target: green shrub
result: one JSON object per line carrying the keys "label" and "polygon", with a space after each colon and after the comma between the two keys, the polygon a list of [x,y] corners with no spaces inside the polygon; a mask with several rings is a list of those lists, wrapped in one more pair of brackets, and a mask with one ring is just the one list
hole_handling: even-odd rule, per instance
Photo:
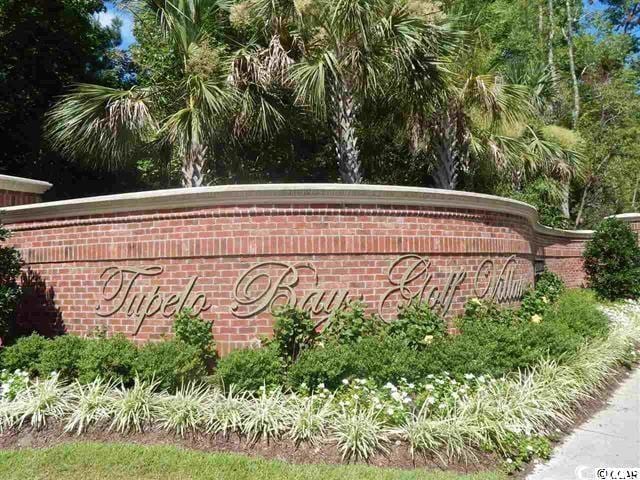
{"label": "green shrub", "polygon": [[139,350],[134,370],[141,380],[148,382],[159,381],[158,388],[172,391],[189,382],[203,379],[207,372],[207,366],[199,348],[177,339],[172,340],[145,344]]}
{"label": "green shrub", "polygon": [[[582,290],[572,290],[562,294],[555,305],[551,306],[545,314],[528,320],[519,319],[510,324],[504,322],[474,321],[468,318],[463,324],[462,333],[444,342],[437,353],[443,369],[456,374],[467,373],[501,375],[521,368],[525,368],[546,356],[558,359],[574,351],[587,340],[605,334],[608,330],[606,317],[598,310],[596,301],[592,293]],[[420,369],[422,373],[435,373],[424,364]]]}
{"label": "green shrub", "polygon": [[287,305],[277,309],[274,313],[275,320],[273,329],[274,333],[273,339],[269,343],[273,344],[279,354],[285,361],[290,362],[296,359],[301,351],[310,347],[317,335],[315,328],[315,323],[311,320],[309,312],[292,306]]}
{"label": "green shrub", "polygon": [[134,344],[128,340],[122,335],[118,335],[108,338],[97,338],[87,340],[78,363],[78,378],[83,383],[88,383],[98,378],[120,380],[126,384],[130,384],[133,379],[133,373],[137,356],[137,350]]}
{"label": "green shrub", "polygon": [[1,359],[2,368],[12,372],[18,369],[28,372],[31,375],[39,375],[40,356],[45,350],[50,340],[37,334],[33,334],[29,336],[20,338],[12,345],[3,349]]}
{"label": "green shrub", "polygon": [[200,352],[205,360],[214,359],[216,354],[216,347],[212,332],[213,322],[202,320],[199,316],[194,314],[188,309],[184,309],[177,314],[174,319],[173,328],[176,339],[194,347]]}
{"label": "green shrub", "polygon": [[216,380],[226,388],[235,385],[239,390],[257,391],[263,386],[281,386],[284,381],[284,363],[275,347],[270,346],[261,348],[236,350],[218,360],[216,375]]}
{"label": "green shrub", "polygon": [[[16,248],[0,245],[0,339],[6,339],[11,330],[15,312],[17,306],[21,295],[21,290],[16,280],[20,272],[23,262],[20,254]],[[0,242],[5,242],[10,235],[9,231],[0,224]]]}
{"label": "green shrub", "polygon": [[534,288],[526,292],[523,298],[519,309],[518,314],[523,320],[528,321],[532,319],[536,315],[543,317],[549,309],[558,299],[565,289],[564,283],[559,276],[545,269],[538,279]]}
{"label": "green shrub", "polygon": [[58,372],[61,378],[70,379],[75,379],[78,374],[78,365],[87,340],[74,335],[61,335],[47,342],[45,347],[40,356],[38,370],[41,374],[46,375],[52,372]]}
{"label": "green shrub", "polygon": [[343,379],[357,376],[358,372],[356,353],[351,345],[331,343],[302,352],[296,363],[291,366],[288,372],[288,382],[291,387],[295,388],[305,385],[314,390],[320,384],[324,384],[326,388],[334,389],[340,386]]}
{"label": "green shrub", "polygon": [[412,302],[399,311],[397,319],[388,325],[386,332],[390,337],[396,338],[413,348],[421,348],[433,342],[436,337],[443,337],[446,333],[446,324],[443,318],[434,313],[427,303],[423,303]]}
{"label": "green shrub", "polygon": [[294,389],[304,383],[312,389],[322,382],[330,390],[339,387],[345,378],[370,378],[380,385],[390,382],[397,383],[403,378],[412,382],[423,380],[430,374],[438,375],[445,371],[458,378],[470,373],[481,375],[487,374],[498,376],[520,369],[525,369],[546,356],[561,359],[574,352],[588,339],[607,334],[607,318],[598,310],[595,296],[589,291],[574,290],[563,293],[555,305],[551,305],[539,322],[523,320],[514,309],[499,310],[494,304],[480,302],[472,307],[473,314],[462,322],[463,329],[460,335],[435,337],[432,343],[417,350],[409,345],[403,337],[381,336],[364,338],[354,344],[329,343],[303,352],[296,363],[288,369],[288,383]]}
{"label": "green shrub", "polygon": [[344,308],[338,310],[332,313],[325,327],[321,333],[322,340],[326,342],[334,342],[346,344],[352,344],[358,342],[363,338],[379,334],[384,329],[384,321],[373,315],[369,315],[365,313],[365,306],[361,303],[356,301],[351,303]]}
{"label": "green shrub", "polygon": [[613,300],[624,298],[636,298],[640,293],[640,249],[637,236],[627,224],[618,219],[610,218],[603,221],[598,227],[592,239],[588,242],[583,253],[585,270],[591,287],[603,298]]}
{"label": "green shrub", "polygon": [[477,298],[472,298],[466,302],[464,314],[457,320],[457,325],[463,333],[469,325],[474,328],[478,326],[484,325],[488,326],[501,325],[506,327],[516,325],[521,319],[516,309],[502,307],[494,301],[484,301]]}
{"label": "green shrub", "polygon": [[304,352],[296,363],[289,368],[288,375],[289,386],[296,388],[305,385],[314,389],[320,384],[324,384],[326,388],[333,389],[339,387],[344,379],[369,378],[381,385],[389,381],[396,382],[402,378],[412,381],[420,380],[422,375],[419,367],[425,364],[431,364],[435,372],[440,365],[430,352],[438,350],[439,339],[422,352],[410,347],[402,338],[384,337],[368,337],[355,344],[342,344],[334,343]]}

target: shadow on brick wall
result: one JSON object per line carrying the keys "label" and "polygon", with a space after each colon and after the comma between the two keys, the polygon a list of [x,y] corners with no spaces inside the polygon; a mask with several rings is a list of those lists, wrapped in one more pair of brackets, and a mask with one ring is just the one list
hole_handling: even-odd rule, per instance
{"label": "shadow on brick wall", "polygon": [[16,334],[19,336],[34,333],[38,333],[44,336],[51,337],[65,333],[66,329],[63,322],[60,310],[56,307],[55,300],[55,291],[51,286],[47,287],[46,283],[38,273],[29,269],[21,274],[21,282],[23,293],[16,317]]}

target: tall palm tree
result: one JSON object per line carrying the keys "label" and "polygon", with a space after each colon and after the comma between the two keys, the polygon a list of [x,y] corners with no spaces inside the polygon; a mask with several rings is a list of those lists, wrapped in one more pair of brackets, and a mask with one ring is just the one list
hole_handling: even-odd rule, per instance
{"label": "tall palm tree", "polygon": [[438,82],[441,74],[439,59],[445,50],[452,47],[447,29],[434,24],[433,19],[415,7],[417,3],[406,0],[253,0],[251,4],[256,22],[261,24],[262,31],[286,46],[287,55],[292,59],[289,80],[299,102],[308,107],[322,120],[330,123],[340,176],[345,183],[359,183],[363,181],[363,172],[358,143],[358,119],[364,102],[402,92],[407,95],[428,96],[432,85]]}
{"label": "tall palm tree", "polygon": [[176,59],[176,79],[169,79],[146,88],[134,87],[128,90],[121,90],[95,85],[77,85],[55,105],[48,115],[47,132],[53,146],[71,157],[87,159],[106,167],[116,168],[136,157],[138,152],[167,152],[181,159],[183,187],[196,187],[202,185],[204,165],[210,146],[242,97],[234,83],[232,72],[235,59],[213,45],[207,37],[204,21],[217,7],[215,0],[146,0],[145,7],[154,11],[157,24],[173,51]]}

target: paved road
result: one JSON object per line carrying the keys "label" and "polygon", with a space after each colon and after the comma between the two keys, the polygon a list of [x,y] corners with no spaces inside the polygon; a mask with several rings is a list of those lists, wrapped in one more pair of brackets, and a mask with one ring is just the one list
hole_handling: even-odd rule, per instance
{"label": "paved road", "polygon": [[[596,478],[595,469],[603,467],[640,467],[640,369],[638,369],[617,389],[608,406],[571,434],[562,445],[555,449],[549,462],[537,465],[534,471],[528,476],[526,480],[587,480]],[[640,480],[640,473],[636,478]]]}

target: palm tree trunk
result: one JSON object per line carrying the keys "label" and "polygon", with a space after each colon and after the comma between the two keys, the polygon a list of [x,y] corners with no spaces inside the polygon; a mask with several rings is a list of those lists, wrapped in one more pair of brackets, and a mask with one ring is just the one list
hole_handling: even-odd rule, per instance
{"label": "palm tree trunk", "polygon": [[569,198],[570,200],[570,179],[567,179],[561,186],[562,190],[562,194],[561,211],[562,215],[567,219],[570,219]]}
{"label": "palm tree trunk", "polygon": [[183,177],[183,187],[188,188],[202,186],[204,165],[207,147],[201,144],[192,144],[185,156],[182,169]]}
{"label": "palm tree trunk", "polygon": [[332,98],[333,102],[332,114],[333,118],[333,132],[339,171],[342,179],[345,183],[356,184],[361,183],[363,178],[361,162],[359,156],[359,150],[357,145],[356,122],[356,104],[351,90],[347,84],[343,81],[337,80],[334,86]]}
{"label": "palm tree trunk", "polygon": [[557,95],[559,90],[558,85],[558,77],[555,63],[553,46],[555,34],[554,15],[554,11],[553,0],[548,0],[547,5],[548,13],[547,11],[548,19],[548,35],[547,39],[548,45],[547,44],[548,54],[548,66],[555,95]]}
{"label": "palm tree trunk", "polygon": [[574,100],[574,108],[572,114],[572,126],[574,130],[578,127],[577,126],[580,114],[580,97],[575,62],[573,36],[573,21],[571,0],[566,0],[567,28],[565,35],[567,41],[570,71],[572,79]]}
{"label": "palm tree trunk", "polygon": [[458,180],[458,174],[460,166],[460,155],[459,148],[463,146],[458,144],[456,128],[452,121],[450,112],[446,112],[441,115],[435,130],[435,153],[437,157],[437,163],[433,174],[434,186],[437,188],[454,190],[457,186]]}

